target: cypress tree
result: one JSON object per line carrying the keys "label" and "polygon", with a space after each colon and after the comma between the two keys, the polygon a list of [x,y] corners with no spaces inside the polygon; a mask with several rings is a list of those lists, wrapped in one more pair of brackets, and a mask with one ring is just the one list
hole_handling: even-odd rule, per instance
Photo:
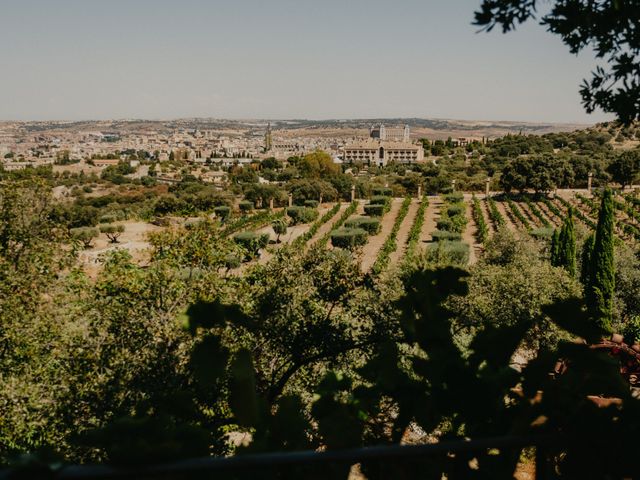
{"label": "cypress tree", "polygon": [[582,248],[581,257],[581,265],[580,280],[582,284],[586,291],[590,283],[591,259],[595,241],[595,236],[592,232],[585,240]]}
{"label": "cypress tree", "polygon": [[575,231],[573,219],[572,209],[569,209],[567,218],[564,220],[558,241],[559,245],[558,250],[558,265],[564,267],[573,278],[576,274],[576,252]]}
{"label": "cypress tree", "polygon": [[613,311],[613,297],[615,286],[614,241],[614,208],[611,190],[606,189],[603,196],[595,236],[594,244],[590,262],[589,283],[586,292],[586,301],[590,316],[605,330],[610,330]]}

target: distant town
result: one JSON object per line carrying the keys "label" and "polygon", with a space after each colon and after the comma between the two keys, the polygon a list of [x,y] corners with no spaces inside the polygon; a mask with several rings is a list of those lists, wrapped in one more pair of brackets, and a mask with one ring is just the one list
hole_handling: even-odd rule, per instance
{"label": "distant town", "polygon": [[126,121],[46,122],[0,122],[0,164],[4,170],[17,170],[51,164],[57,170],[91,171],[123,161],[133,162],[135,167],[140,160],[168,161],[173,159],[210,166],[213,171],[236,164],[250,163],[266,158],[285,160],[293,156],[301,156],[319,149],[328,152],[336,163],[364,163],[370,165],[383,166],[390,162],[403,163],[420,163],[425,161],[421,139],[446,140],[456,146],[463,146],[470,142],[480,142],[509,133],[543,133],[574,130],[582,125],[551,125],[499,122],[473,122],[415,119],[390,119],[315,121],[298,120],[276,121],[236,121],[226,120],[187,119],[166,122],[132,120]]}

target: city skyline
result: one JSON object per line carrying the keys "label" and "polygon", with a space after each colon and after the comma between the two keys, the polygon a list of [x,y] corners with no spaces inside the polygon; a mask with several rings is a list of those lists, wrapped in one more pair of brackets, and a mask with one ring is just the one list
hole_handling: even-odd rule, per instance
{"label": "city skyline", "polygon": [[177,5],[166,2],[93,2],[63,1],[52,3],[31,0],[5,2],[0,20],[0,41],[10,47],[0,52],[4,75],[0,96],[0,121],[213,118],[244,119],[341,119],[420,118],[591,124],[613,118],[600,112],[587,116],[579,102],[578,86],[597,64],[589,51],[577,57],[539,25],[525,25],[507,37],[498,32],[480,33],[470,24],[479,1],[425,2],[407,0],[389,5],[381,1],[338,3],[282,0],[265,4],[251,0],[207,2],[192,0]]}

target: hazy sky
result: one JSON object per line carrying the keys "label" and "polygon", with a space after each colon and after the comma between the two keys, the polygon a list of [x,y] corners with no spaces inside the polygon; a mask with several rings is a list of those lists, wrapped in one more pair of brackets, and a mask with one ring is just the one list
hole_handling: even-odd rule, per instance
{"label": "hazy sky", "polygon": [[422,117],[595,123],[610,118],[600,113],[587,115],[580,106],[579,85],[596,64],[591,55],[572,56],[560,40],[533,22],[514,33],[479,33],[471,23],[478,0],[0,0],[0,120],[211,117],[224,118],[312,118]]}

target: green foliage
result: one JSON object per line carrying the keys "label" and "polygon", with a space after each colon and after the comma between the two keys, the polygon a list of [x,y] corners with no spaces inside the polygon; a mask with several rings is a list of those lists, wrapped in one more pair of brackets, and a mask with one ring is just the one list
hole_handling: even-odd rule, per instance
{"label": "green foliage", "polygon": [[286,209],[286,213],[291,219],[293,225],[310,223],[317,219],[319,215],[318,210],[314,208],[308,207],[293,206]]}
{"label": "green foliage", "polygon": [[469,258],[469,244],[462,242],[443,239],[441,240],[426,246],[423,259],[429,264],[438,265],[448,265],[464,267],[468,264]]}
{"label": "green foliage", "polygon": [[349,250],[353,250],[367,243],[368,236],[368,232],[361,228],[339,228],[331,233],[331,242],[332,246]]}
{"label": "green foliage", "polygon": [[505,226],[505,221],[502,215],[497,208],[496,202],[493,198],[489,197],[486,200],[489,214],[490,218],[493,223],[496,230],[500,228]]}
{"label": "green foliage", "polygon": [[254,206],[253,202],[244,200],[246,201],[240,201],[238,205],[241,212],[249,212],[253,210]]}
{"label": "green foliage", "polygon": [[424,222],[425,213],[429,203],[427,198],[423,197],[418,208],[415,219],[412,225],[407,238],[407,245],[405,257],[408,261],[412,258],[418,243]]}
{"label": "green foliage", "polygon": [[125,226],[121,224],[101,224],[99,227],[100,232],[106,234],[107,238],[109,239],[111,243],[118,243],[120,237],[125,230]]}
{"label": "green foliage", "polygon": [[220,218],[223,222],[231,216],[231,207],[225,206],[218,206],[213,209],[213,210],[216,216]]}
{"label": "green foliage", "polygon": [[275,219],[272,223],[272,227],[276,236],[276,243],[280,243],[280,236],[286,234],[288,229],[288,225],[287,221],[283,218]]}
{"label": "green foliage", "polygon": [[367,215],[378,217],[382,217],[386,212],[386,210],[385,205],[375,204],[369,204],[364,206],[364,213]]}
{"label": "green foliage", "polygon": [[620,154],[611,162],[607,168],[608,173],[610,173],[613,180],[618,183],[623,189],[627,185],[633,184],[640,174],[640,149],[636,149],[634,150],[626,151]]}
{"label": "green foliage", "polygon": [[547,219],[542,213],[535,203],[531,202],[531,200],[525,195],[524,200],[525,202],[534,216],[541,222],[544,228],[551,228],[552,226]]}
{"label": "green foliage", "polygon": [[267,246],[269,241],[269,235],[265,233],[259,233],[248,231],[235,234],[233,237],[234,241],[246,250],[246,256],[249,261],[259,255],[259,251]]}
{"label": "green foliage", "polygon": [[454,232],[449,230],[436,230],[431,233],[431,235],[434,242],[444,241],[461,240],[462,234],[458,232]]}
{"label": "green foliage", "polygon": [[84,248],[89,248],[92,246],[92,242],[100,233],[98,229],[93,227],[80,227],[78,228],[74,228],[70,230],[71,238],[77,241],[81,242]]}
{"label": "green foliage", "polygon": [[379,219],[370,217],[353,217],[346,221],[344,224],[345,227],[351,229],[356,228],[360,228],[366,231],[370,235],[374,235],[380,232],[381,225]]}
{"label": "green foliage", "polygon": [[328,232],[314,244],[314,246],[321,247],[325,246],[329,240],[332,232],[340,228],[349,217],[355,213],[359,205],[358,201],[353,201],[343,212],[336,222],[332,225],[332,229]]}
{"label": "green foliage", "polygon": [[313,199],[309,199],[304,201],[304,206],[307,207],[316,209],[317,208],[319,204],[318,200]]}
{"label": "green foliage", "polygon": [[507,197],[506,200],[509,209],[514,217],[518,219],[521,224],[526,230],[530,230],[531,226],[527,218],[522,212],[517,204],[511,199]]}
{"label": "green foliage", "polygon": [[[640,118],[640,109],[637,102],[638,96],[637,87],[640,74],[640,41],[633,35],[640,18],[635,2],[600,2],[582,1],[568,2],[557,0],[540,16],[540,23],[546,27],[549,32],[559,36],[574,55],[588,47],[593,49],[596,57],[606,59],[608,70],[599,65],[593,72],[591,80],[584,80],[580,90],[583,105],[588,114],[600,108],[606,112],[615,113],[621,122],[628,124]],[[495,26],[501,26],[504,32],[512,31],[519,24],[536,17],[536,2],[524,0],[484,0],[480,8],[475,14],[475,24],[489,31]]]}
{"label": "green foliage", "polygon": [[555,253],[554,265],[564,267],[571,277],[576,277],[576,246],[575,231],[573,219],[572,209],[569,209],[568,214],[564,221],[557,238],[557,250]]}
{"label": "green foliage", "polygon": [[489,232],[482,209],[479,199],[474,195],[472,198],[472,212],[474,221],[477,229],[476,234],[476,238],[479,243],[484,243],[488,238]]}
{"label": "green foliage", "polygon": [[612,194],[608,188],[604,193],[602,200],[592,253],[590,257],[589,282],[585,289],[585,296],[590,315],[599,326],[606,330],[611,328],[611,324],[613,312],[613,302],[615,287],[614,236],[615,221]]}
{"label": "green foliage", "polygon": [[399,210],[393,226],[380,251],[371,269],[371,273],[374,275],[378,275],[385,269],[389,262],[391,253],[397,250],[397,235],[401,225],[407,214],[412,201],[410,197],[406,197],[403,202]]}
{"label": "green foliage", "polygon": [[311,226],[306,232],[295,239],[292,243],[293,246],[299,246],[303,245],[311,239],[315,235],[322,225],[323,225],[327,222],[337,214],[342,204],[337,203],[330,209],[319,219],[311,225]]}
{"label": "green foliage", "polygon": [[391,188],[385,187],[372,187],[371,192],[371,194],[375,197],[391,197],[393,193]]}

